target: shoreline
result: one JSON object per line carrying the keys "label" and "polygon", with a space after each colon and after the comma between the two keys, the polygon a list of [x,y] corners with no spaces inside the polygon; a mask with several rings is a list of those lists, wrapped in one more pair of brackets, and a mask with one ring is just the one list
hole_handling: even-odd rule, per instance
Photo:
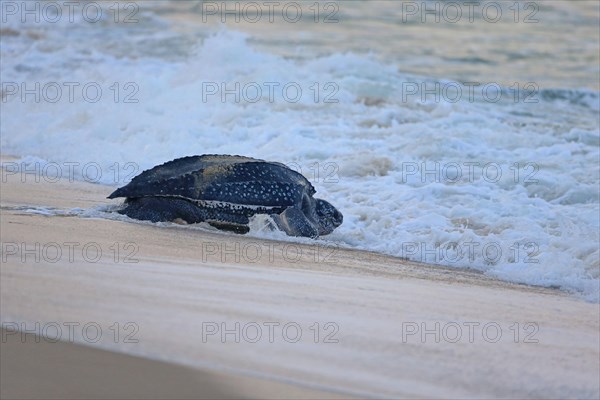
{"label": "shoreline", "polygon": [[[280,241],[276,239],[235,234],[211,229],[190,229],[184,225],[170,224],[156,224],[128,219],[124,216],[125,221],[108,219],[100,217],[88,217],[102,221],[112,221],[116,223],[136,226],[148,232],[170,231],[192,236],[192,242],[198,238],[210,240],[200,243],[215,243],[231,241],[245,245],[258,245],[273,252],[276,244],[280,243],[292,245],[306,250],[287,257],[283,254],[276,260],[268,253],[268,263],[286,262],[288,266],[292,265],[301,268],[308,262],[317,260],[308,269],[332,270],[344,273],[340,268],[333,268],[339,263],[338,251],[342,252],[344,266],[343,270],[354,269],[366,274],[397,276],[434,280],[448,281],[450,273],[455,282],[496,286],[516,290],[524,289],[542,293],[578,297],[559,288],[540,286],[502,280],[488,275],[476,269],[467,267],[456,267],[420,262],[366,250],[345,247],[332,243],[334,251],[326,251],[327,245],[317,242],[309,244],[293,241]],[[42,179],[38,182],[17,182],[18,175],[5,177],[12,180],[11,184],[26,185],[27,199],[24,203],[22,193],[5,192],[2,196],[2,211],[23,215],[37,215],[20,208],[50,207],[65,211],[71,208],[91,208],[101,205],[119,204],[122,199],[110,200],[106,198],[117,186],[74,180],[60,179],[55,182],[49,182]],[[69,191],[75,188],[77,197],[57,196],[57,192]],[[219,261],[220,249],[217,254],[208,254],[212,261]],[[1,156],[1,162],[12,161],[17,157]],[[262,259],[255,261],[250,257],[245,257],[249,264],[260,263]],[[79,218],[79,215],[59,215],[55,217]],[[362,261],[357,267],[353,262],[357,257]],[[162,254],[152,252],[153,257],[160,257]],[[320,249],[324,249],[322,254],[314,254]],[[363,261],[368,261],[369,265],[363,265]],[[208,258],[201,261],[207,262]]]}
{"label": "shoreline", "polygon": [[[474,271],[422,264],[359,250],[337,249],[334,259],[322,257],[320,246],[292,243],[302,254],[293,261],[275,248],[289,243],[175,226],[165,227],[114,220],[28,213],[15,207],[23,206],[91,209],[102,204],[117,204],[104,199],[113,188],[76,181],[24,183],[8,175],[1,192],[3,257],[0,273],[2,324],[25,324],[25,329],[35,329],[36,323],[48,330],[61,326],[64,342],[67,323],[77,323],[73,347],[82,346],[143,358],[148,363],[167,362],[176,367],[221,374],[230,380],[259,379],[260,386],[274,397],[300,398],[317,397],[430,397],[490,398],[494,397],[595,398],[600,394],[599,321],[591,318],[599,307],[557,290],[503,282]],[[82,327],[92,323],[101,327],[103,335],[96,343],[85,339]],[[243,249],[263,252],[255,263]],[[252,389],[234,389],[234,396],[252,393]],[[123,342],[134,330],[137,343]],[[7,390],[16,390],[13,382],[2,381]],[[38,379],[33,372],[21,379]],[[85,355],[92,361],[101,356]]]}

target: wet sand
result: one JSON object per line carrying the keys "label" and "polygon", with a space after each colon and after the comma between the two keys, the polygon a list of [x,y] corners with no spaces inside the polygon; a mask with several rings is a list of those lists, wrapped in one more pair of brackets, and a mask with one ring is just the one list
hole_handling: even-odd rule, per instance
{"label": "wet sand", "polygon": [[279,398],[279,393],[287,393],[292,397],[312,398],[317,399],[329,394],[285,384],[240,376],[234,378],[230,375],[185,367],[175,364],[158,361],[61,341],[55,342],[27,333],[23,334],[2,330],[3,340],[0,344],[2,354],[0,372],[2,384],[0,395],[3,399],[27,398],[60,399],[200,399],[261,398]]}
{"label": "wet sand", "polygon": [[[366,252],[284,242],[170,226],[161,226],[70,215],[49,216],[29,211],[23,207],[89,208],[119,202],[104,199],[114,188],[80,182],[22,181],[18,175],[3,176],[1,195],[2,265],[0,269],[2,339],[2,398],[87,397],[229,397],[316,398],[362,397],[401,398],[598,398],[600,391],[599,307],[555,290],[505,283],[471,271],[431,266]],[[38,342],[20,336],[14,329],[27,329],[47,336]],[[60,338],[60,343],[49,343],[47,337]]]}

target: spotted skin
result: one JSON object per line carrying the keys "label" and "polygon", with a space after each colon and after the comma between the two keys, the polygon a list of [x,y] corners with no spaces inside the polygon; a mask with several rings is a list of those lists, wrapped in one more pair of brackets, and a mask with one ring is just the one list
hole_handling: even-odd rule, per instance
{"label": "spotted skin", "polygon": [[279,228],[289,235],[315,237],[329,233],[343,222],[341,213],[328,203],[335,212],[322,213],[320,205],[323,200],[313,198],[315,189],[305,177],[282,164],[240,156],[218,155],[203,155],[180,158],[163,164],[143,172],[126,185],[112,193],[109,198],[126,197],[125,205],[119,212],[132,218],[156,222],[180,220],[190,223],[207,222],[219,228],[240,233],[248,233],[249,218],[257,214],[271,215]]}

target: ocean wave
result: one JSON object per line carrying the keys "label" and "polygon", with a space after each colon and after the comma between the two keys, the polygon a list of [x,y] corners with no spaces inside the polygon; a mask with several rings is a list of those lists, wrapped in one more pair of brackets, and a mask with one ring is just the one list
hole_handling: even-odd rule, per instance
{"label": "ocean wave", "polygon": [[[325,240],[423,262],[478,269],[503,280],[558,287],[598,302],[599,181],[598,160],[598,93],[590,90],[540,89],[538,102],[488,101],[484,98],[433,101],[406,94],[406,83],[447,83],[452,81],[404,74],[398,67],[368,55],[337,53],[308,60],[296,60],[253,48],[245,34],[221,28],[218,32],[180,41],[172,31],[158,37],[138,31],[135,50],[102,37],[87,39],[101,41],[96,48],[88,43],[59,45],[61,30],[46,30],[42,39],[24,33],[3,38],[2,58],[7,82],[22,82],[29,89],[55,82],[64,90],[57,102],[43,101],[27,101],[3,88],[2,152],[34,157],[15,162],[15,174],[38,163],[41,171],[47,163],[88,165],[93,162],[103,173],[93,182],[117,186],[131,178],[131,165],[136,172],[180,156],[208,153],[242,154],[292,164],[316,186],[319,195],[335,204],[345,214],[344,224]],[[82,91],[76,91],[72,100],[66,94],[66,81],[99,85],[103,94],[97,102],[88,101]],[[78,168],[74,177],[86,180],[86,171]]]}

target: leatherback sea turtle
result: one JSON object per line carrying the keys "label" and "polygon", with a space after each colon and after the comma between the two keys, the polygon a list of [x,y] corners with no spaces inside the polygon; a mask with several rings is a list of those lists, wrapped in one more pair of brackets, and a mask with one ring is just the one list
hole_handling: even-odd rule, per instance
{"label": "leatherback sea turtle", "polygon": [[187,223],[206,222],[217,228],[242,233],[249,232],[249,218],[257,214],[266,214],[271,216],[279,228],[291,236],[319,237],[330,233],[343,222],[343,215],[327,201],[313,197],[316,191],[312,185],[304,176],[280,163],[234,155],[202,155],[179,158],[145,171],[133,178],[129,184],[114,191],[108,198],[126,197],[124,207],[117,212],[132,218],[156,222],[163,221],[183,221]]}

